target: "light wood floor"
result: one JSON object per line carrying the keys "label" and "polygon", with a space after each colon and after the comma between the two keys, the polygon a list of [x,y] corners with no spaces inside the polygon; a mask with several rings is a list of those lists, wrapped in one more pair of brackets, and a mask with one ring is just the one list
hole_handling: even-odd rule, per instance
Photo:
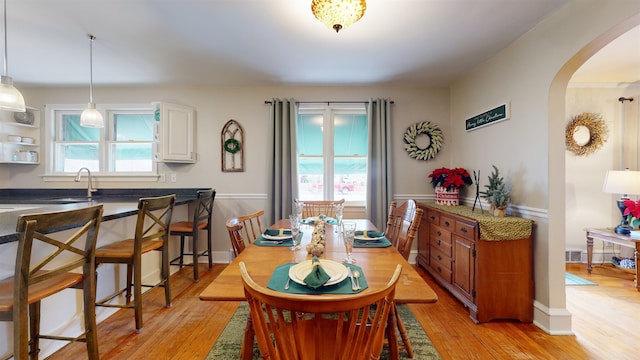
{"label": "light wood floor", "polygon": [[[640,293],[634,289],[628,274],[621,274],[604,267],[597,267],[589,276],[583,264],[568,264],[567,270],[595,282],[598,286],[566,286],[568,310],[572,313],[574,336],[549,336],[534,325],[510,321],[496,321],[478,325],[472,323],[464,306],[443,290],[423,270],[417,269],[438,294],[439,302],[435,304],[411,305],[413,312],[444,359],[611,359],[619,360],[640,358]],[[173,308],[163,308],[162,289],[155,289],[144,297],[144,328],[142,333],[135,334],[132,310],[121,310],[98,326],[101,359],[204,359],[235,310],[237,303],[204,302],[197,299],[201,290],[224,269],[225,265],[215,265],[210,272],[202,265],[198,284],[191,281],[192,269],[186,268],[172,276]],[[86,359],[84,344],[73,343],[48,358],[53,360]]]}

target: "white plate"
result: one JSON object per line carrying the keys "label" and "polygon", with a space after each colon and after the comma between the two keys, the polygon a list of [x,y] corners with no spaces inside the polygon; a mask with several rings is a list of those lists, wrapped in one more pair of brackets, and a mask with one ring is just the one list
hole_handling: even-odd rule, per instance
{"label": "white plate", "polygon": [[360,241],[376,241],[380,240],[385,237],[384,236],[378,237],[370,237],[362,235],[355,235],[354,239]]}
{"label": "white plate", "polygon": [[293,235],[289,234],[283,234],[283,236],[274,235],[262,234],[262,237],[269,240],[280,240],[291,239]]}
{"label": "white plate", "polygon": [[[344,280],[348,275],[348,269],[341,263],[329,260],[320,259],[321,265],[327,274],[332,277],[323,286],[327,286],[336,284]],[[304,280],[311,271],[312,269],[312,260],[307,260],[298,264],[291,266],[289,272],[289,277],[295,282],[302,285],[305,285]]]}

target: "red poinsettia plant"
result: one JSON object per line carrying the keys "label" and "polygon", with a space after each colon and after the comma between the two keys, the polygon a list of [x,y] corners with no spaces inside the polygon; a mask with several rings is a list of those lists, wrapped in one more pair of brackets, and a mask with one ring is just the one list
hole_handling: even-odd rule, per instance
{"label": "red poinsettia plant", "polygon": [[640,227],[640,200],[636,201],[628,199],[624,201],[625,209],[623,215],[627,217],[627,221],[630,226],[635,229]]}
{"label": "red poinsettia plant", "polygon": [[468,172],[463,168],[456,168],[452,169],[446,168],[439,168],[434,170],[429,176],[431,178],[430,183],[435,187],[439,186],[444,187],[449,190],[456,188],[460,188],[464,186],[472,184],[472,180]]}

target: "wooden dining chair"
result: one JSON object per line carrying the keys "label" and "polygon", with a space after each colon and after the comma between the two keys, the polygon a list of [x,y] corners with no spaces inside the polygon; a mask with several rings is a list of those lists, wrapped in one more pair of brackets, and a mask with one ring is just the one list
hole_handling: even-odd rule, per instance
{"label": "wooden dining chair", "polygon": [[[170,261],[170,265],[176,265],[181,268],[184,266],[193,266],[194,281],[199,281],[198,256],[208,256],[208,265],[211,270],[213,266],[212,251],[212,239],[211,235],[212,229],[212,221],[213,208],[216,192],[215,190],[209,189],[207,190],[198,190],[195,206],[192,220],[175,222],[170,225],[170,235],[180,237],[180,254],[175,258]],[[199,231],[203,230],[207,232],[207,249],[202,251],[198,250]],[[191,237],[191,253],[185,253],[184,249],[185,243],[185,237]],[[184,256],[192,255],[192,264],[184,264]]]}
{"label": "wooden dining chair", "polygon": [[239,263],[245,294],[250,310],[250,316],[260,352],[263,358],[273,360],[342,359],[359,360],[378,359],[382,350],[384,334],[395,295],[395,288],[403,266],[398,265],[386,286],[377,290],[350,295],[296,295],[279,292],[261,286],[254,282],[247,270],[244,262]]}
{"label": "wooden dining chair", "polygon": [[226,226],[228,231],[230,240],[235,258],[246,248],[246,244],[242,234],[243,230],[243,224],[239,218],[231,218],[226,222]]}
{"label": "wooden dining chair", "polygon": [[295,201],[296,203],[303,202],[302,217],[303,219],[307,218],[321,215],[325,215],[331,218],[335,218],[336,214],[336,210],[335,206],[340,204],[344,204],[345,199],[335,200],[327,200],[307,201],[303,201],[296,199]]}
{"label": "wooden dining chair", "polygon": [[245,238],[249,243],[253,243],[263,232],[262,223],[261,219],[264,214],[264,210],[260,210],[250,214],[246,215],[238,216],[238,220],[242,223],[244,230]]}
{"label": "wooden dining chair", "polygon": [[[417,207],[414,200],[410,199],[398,208],[395,200],[391,203],[389,211],[387,226],[385,230],[385,235],[398,250],[403,257],[408,260],[413,242],[417,234],[423,214],[423,210]],[[403,321],[397,311],[395,302],[392,311],[392,316],[395,316],[398,330],[403,343],[403,347],[407,352],[410,358],[413,358],[413,350]]]}
{"label": "wooden dining chair", "polygon": [[[39,351],[39,340],[44,339],[86,342],[89,360],[99,359],[95,309],[96,281],[94,255],[99,227],[103,212],[103,205],[97,205],[78,209],[22,215],[18,218],[17,229],[21,237],[18,246],[15,263],[15,276],[0,281],[0,321],[13,321],[13,359],[37,359]],[[69,288],[81,289],[83,294],[84,332],[77,337],[68,337],[40,334],[40,322],[41,300]],[[83,270],[77,272],[78,267]]]}
{"label": "wooden dining chair", "polygon": [[[136,332],[141,332],[143,328],[142,307],[142,287],[153,288],[160,286],[164,287],[166,307],[171,307],[171,299],[168,236],[176,196],[175,194],[165,196],[140,198],[138,202],[138,211],[135,231],[132,238],[122,240],[102,246],[96,249],[96,266],[106,263],[121,264],[127,264],[127,282],[125,288],[120,290],[109,296],[96,302],[97,306],[134,309]],[[161,251],[161,279],[156,285],[142,285],[142,255],[153,251]],[[110,302],[115,298],[125,293],[125,300],[123,304]],[[130,303],[133,288],[133,304]]]}

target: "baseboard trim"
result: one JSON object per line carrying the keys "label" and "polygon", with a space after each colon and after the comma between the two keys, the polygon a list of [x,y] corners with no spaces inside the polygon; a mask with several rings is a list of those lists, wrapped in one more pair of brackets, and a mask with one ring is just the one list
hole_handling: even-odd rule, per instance
{"label": "baseboard trim", "polygon": [[572,316],[566,308],[550,308],[537,301],[534,301],[534,319],[533,323],[542,330],[551,335],[575,335],[571,327]]}

